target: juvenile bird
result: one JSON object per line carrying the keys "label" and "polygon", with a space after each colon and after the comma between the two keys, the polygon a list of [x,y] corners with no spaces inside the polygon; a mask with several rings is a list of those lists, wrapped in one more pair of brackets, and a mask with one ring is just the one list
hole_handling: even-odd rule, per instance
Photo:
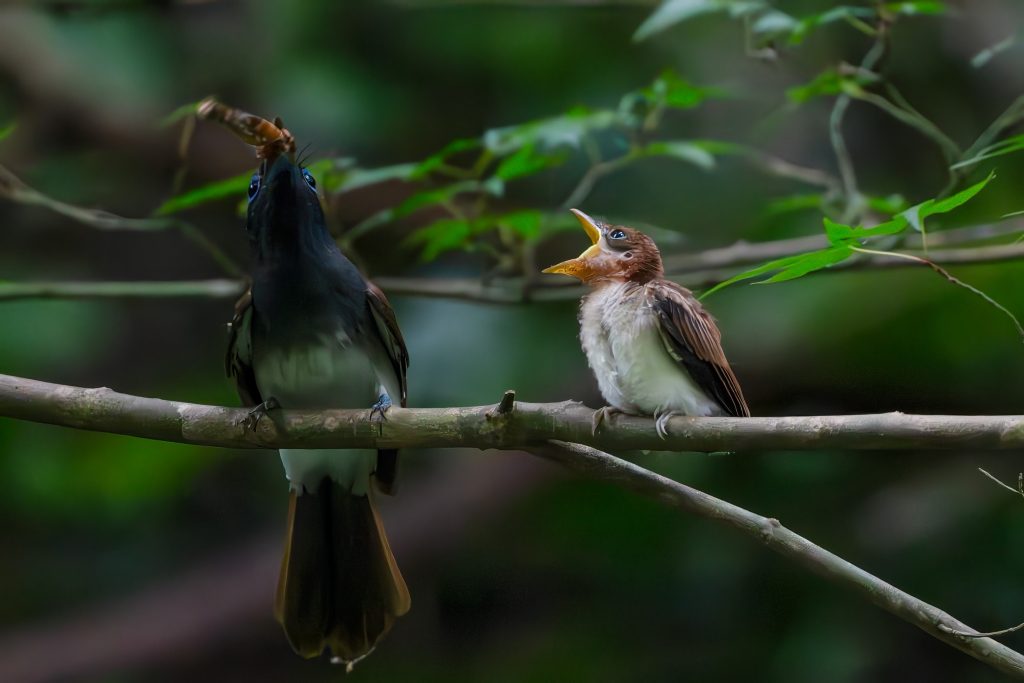
{"label": "juvenile bird", "polygon": [[[251,291],[237,305],[227,353],[227,368],[245,405],[257,406],[251,415],[256,419],[273,407],[313,409],[366,407],[382,417],[394,398],[405,406],[408,355],[395,315],[383,294],[339,251],[326,226],[313,175],[281,154],[273,163],[265,162],[250,181],[247,229],[253,263]],[[277,587],[275,612],[295,652],[309,659],[330,648],[336,660],[351,663],[367,655],[396,619],[410,609],[410,596],[391,551],[373,501],[373,488],[390,494],[396,481],[397,452],[392,450],[280,450],[280,455],[291,487],[286,545]]]}
{"label": "juvenile bird", "polygon": [[575,276],[592,289],[583,299],[579,315],[582,346],[604,399],[610,404],[595,413],[593,427],[595,433],[603,420],[618,412],[654,416],[657,433],[664,439],[669,418],[675,415],[705,416],[714,415],[746,416],[750,414],[738,382],[726,358],[714,320],[688,289],[665,279],[660,252],[651,238],[632,228],[601,223],[579,210],[571,209],[593,244],[576,258],[549,267],[542,272]]}

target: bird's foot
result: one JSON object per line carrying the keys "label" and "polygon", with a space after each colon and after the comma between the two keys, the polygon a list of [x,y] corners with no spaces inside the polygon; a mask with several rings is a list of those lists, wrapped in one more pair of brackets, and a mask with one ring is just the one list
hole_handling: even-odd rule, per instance
{"label": "bird's foot", "polygon": [[387,421],[387,412],[393,405],[392,401],[386,393],[382,393],[379,397],[377,402],[373,404],[370,411],[369,418],[371,422],[378,424],[378,432],[382,434],[383,428],[383,422]]}
{"label": "bird's foot", "polygon": [[612,406],[605,406],[595,411],[592,417],[592,434],[596,435],[601,425],[606,422],[610,424],[614,415],[621,414],[625,411]]}
{"label": "bird's foot", "polygon": [[276,398],[271,396],[261,403],[251,409],[243,420],[243,425],[250,431],[255,431],[261,419],[269,414],[269,411],[282,407]]}
{"label": "bird's foot", "polygon": [[670,411],[659,412],[655,414],[655,424],[656,432],[661,439],[666,439],[668,435],[668,421],[673,417],[679,414],[669,410]]}

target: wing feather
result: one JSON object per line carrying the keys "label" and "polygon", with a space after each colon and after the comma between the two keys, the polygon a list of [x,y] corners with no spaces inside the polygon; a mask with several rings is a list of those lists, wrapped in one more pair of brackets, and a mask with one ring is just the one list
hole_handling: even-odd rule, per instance
{"label": "wing feather", "polygon": [[661,337],[670,355],[679,362],[702,390],[717,401],[727,414],[740,417],[751,415],[738,381],[729,364],[722,349],[720,333],[713,319],[689,291],[674,283],[667,281],[662,281],[651,287],[652,306],[659,316]]}
{"label": "wing feather", "polygon": [[252,363],[252,339],[251,334],[252,300],[251,290],[247,290],[236,303],[234,317],[228,326],[229,336],[225,364],[226,374],[234,380],[237,391],[244,405],[249,406],[259,405],[263,400],[256,382],[255,374]]}
{"label": "wing feather", "polygon": [[406,378],[409,361],[408,351],[400,330],[395,314],[383,292],[376,285],[367,282],[367,300],[369,311],[374,322],[376,331],[392,365],[400,386],[400,405],[405,408],[407,401],[407,382]]}

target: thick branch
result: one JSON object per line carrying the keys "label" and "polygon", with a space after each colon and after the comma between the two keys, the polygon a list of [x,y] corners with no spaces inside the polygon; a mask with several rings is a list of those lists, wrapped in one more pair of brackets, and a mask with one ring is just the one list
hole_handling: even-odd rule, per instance
{"label": "thick branch", "polygon": [[733,527],[780,554],[842,586],[850,588],[880,608],[918,627],[930,635],[1015,678],[1024,678],[1024,656],[989,638],[966,637],[950,632],[977,633],[943,611],[906,593],[782,526],[777,519],[764,517],[590,447],[562,442],[553,442],[548,445],[531,448],[531,452],[555,461],[581,474],[628,488],[637,493],[683,510]]}
{"label": "thick branch", "polygon": [[117,393],[107,388],[86,389],[0,375],[0,416],[168,441],[236,448],[360,448],[455,447],[518,449],[555,439],[581,443],[608,450],[717,451],[841,449],[955,450],[1000,450],[1024,448],[1024,416],[960,416],[884,414],[807,417],[715,418],[676,417],[669,421],[669,438],[660,439],[650,418],[617,416],[595,435],[591,430],[593,410],[576,402],[546,404],[516,403],[513,411],[500,412],[493,406],[423,409],[391,408],[383,425],[369,420],[369,410],[334,410],[315,413],[274,410],[252,429],[244,425],[248,410],[159,400]]}
{"label": "thick branch", "polygon": [[510,391],[496,406],[430,409],[392,409],[383,426],[369,421],[369,411],[331,411],[308,413],[276,411],[251,429],[244,426],[247,411],[129,396],[106,389],[83,389],[0,375],[0,416],[179,442],[236,447],[435,447],[520,448],[556,461],[591,477],[617,483],[636,492],[690,512],[731,525],[808,568],[840,584],[850,586],[873,603],[920,628],[935,637],[1008,674],[1024,679],[1024,657],[991,639],[958,635],[978,633],[945,613],[909,595],[781,526],[777,520],[760,516],[587,446],[568,441],[581,441],[616,449],[691,450],[837,448],[964,448],[989,449],[1024,447],[1024,416],[919,416],[898,414],[783,418],[676,418],[669,422],[670,437],[661,441],[649,419],[623,416],[596,435],[591,434],[592,411],[577,403],[518,404]]}

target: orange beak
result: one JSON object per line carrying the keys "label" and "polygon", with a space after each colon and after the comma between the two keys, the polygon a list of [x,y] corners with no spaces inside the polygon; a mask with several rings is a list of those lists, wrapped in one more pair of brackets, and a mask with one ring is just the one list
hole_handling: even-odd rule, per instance
{"label": "orange beak", "polygon": [[579,278],[585,282],[593,271],[588,261],[602,253],[599,243],[602,235],[596,221],[583,212],[577,209],[570,209],[573,213],[590,239],[592,243],[579,257],[565,261],[544,269],[543,273],[563,274]]}

